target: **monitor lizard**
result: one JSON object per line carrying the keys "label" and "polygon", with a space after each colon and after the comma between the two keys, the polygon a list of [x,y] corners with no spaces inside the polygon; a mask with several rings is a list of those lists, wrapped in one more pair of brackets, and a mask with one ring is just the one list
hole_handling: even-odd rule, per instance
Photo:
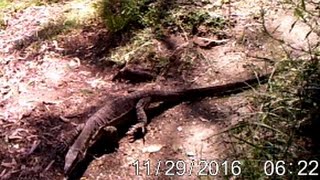
{"label": "monitor lizard", "polygon": [[147,121],[147,117],[144,109],[148,107],[150,103],[173,101],[187,101],[194,97],[200,98],[214,96],[219,97],[236,93],[243,91],[267,80],[270,74],[266,74],[258,78],[254,77],[246,80],[215,86],[178,90],[163,91],[159,90],[143,90],[130,93],[126,96],[117,98],[107,103],[95,113],[83,124],[78,125],[76,129],[72,132],[68,143],[72,144],[69,149],[65,157],[64,173],[67,175],[73,170],[77,163],[84,159],[87,150],[100,136],[104,131],[116,131],[116,127],[122,124],[129,123],[125,117],[127,115],[135,111],[136,115],[137,123],[130,128],[127,134],[131,136],[139,130],[144,134]]}

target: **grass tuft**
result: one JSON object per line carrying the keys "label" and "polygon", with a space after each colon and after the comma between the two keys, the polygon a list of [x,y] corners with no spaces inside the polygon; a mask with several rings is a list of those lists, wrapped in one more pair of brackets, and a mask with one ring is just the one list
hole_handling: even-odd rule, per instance
{"label": "grass tuft", "polygon": [[[319,53],[320,49],[319,44],[305,51],[299,51],[301,56],[292,56],[285,50],[286,57],[276,62],[274,72],[266,88],[258,91],[251,98],[251,102],[254,106],[257,113],[245,117],[243,122],[232,127],[229,130],[230,135],[235,141],[233,145],[233,158],[243,160],[241,178],[248,179],[304,179],[297,173],[304,173],[309,174],[314,167],[309,164],[305,170],[301,171],[303,167],[299,162],[304,159],[308,164],[313,160],[320,161],[320,142],[317,137],[320,127],[319,119],[320,101],[320,58]],[[309,26],[312,32],[308,33],[308,37],[311,33],[318,36],[317,32],[319,28],[315,22],[313,17],[311,11],[304,9],[301,4],[294,4],[294,1],[288,1],[294,8],[297,19],[291,27],[294,28],[295,22],[300,21]],[[276,172],[276,163],[281,161],[285,162],[285,171],[283,175],[279,176],[282,171]],[[272,166],[267,161],[272,161],[274,165],[274,172],[269,176],[266,174],[272,170]],[[285,42],[278,40],[286,49],[291,48],[286,46]],[[297,16],[297,9],[301,12]],[[281,162],[279,166],[278,167],[282,166]]]}

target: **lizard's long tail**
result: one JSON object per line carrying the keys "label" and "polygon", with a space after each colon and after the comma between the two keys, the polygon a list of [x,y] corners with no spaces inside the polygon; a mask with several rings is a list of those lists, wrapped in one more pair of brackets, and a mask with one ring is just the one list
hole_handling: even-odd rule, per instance
{"label": "lizard's long tail", "polygon": [[201,88],[194,88],[175,91],[159,92],[159,93],[156,91],[154,92],[159,99],[159,100],[163,100],[165,99],[169,101],[171,100],[176,101],[174,100],[185,99],[189,99],[191,100],[197,98],[210,97],[217,96],[219,97],[233,94],[242,92],[253,87],[255,87],[260,84],[266,83],[268,81],[270,74],[266,74],[258,77],[254,77],[246,80],[234,82],[226,84],[214,86],[205,87]]}

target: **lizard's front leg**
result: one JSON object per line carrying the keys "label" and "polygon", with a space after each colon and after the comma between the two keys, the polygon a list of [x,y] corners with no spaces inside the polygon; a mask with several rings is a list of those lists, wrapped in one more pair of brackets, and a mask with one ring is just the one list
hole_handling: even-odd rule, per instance
{"label": "lizard's front leg", "polygon": [[118,132],[116,127],[114,126],[107,126],[105,127],[99,131],[95,136],[94,134],[92,141],[93,143],[96,142],[96,141],[104,136],[108,137],[106,138],[118,139]]}
{"label": "lizard's front leg", "polygon": [[136,105],[136,110],[138,123],[132,126],[128,132],[127,131],[127,135],[129,135],[130,141],[133,141],[134,139],[134,134],[141,130],[141,131],[144,136],[146,126],[147,124],[147,116],[145,112],[145,108],[148,107],[151,101],[151,98],[149,97],[141,99],[140,99]]}
{"label": "lizard's front leg", "polygon": [[104,128],[104,134],[105,132],[108,136],[113,137],[117,139],[118,137],[118,135],[117,128],[113,126],[107,126],[105,127]]}

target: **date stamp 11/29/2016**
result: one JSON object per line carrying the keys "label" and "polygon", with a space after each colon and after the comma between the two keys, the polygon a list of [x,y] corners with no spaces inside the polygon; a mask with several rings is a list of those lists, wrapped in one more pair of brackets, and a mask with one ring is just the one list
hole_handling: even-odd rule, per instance
{"label": "date stamp 11/29/2016", "polygon": [[[193,175],[200,176],[238,176],[242,174],[242,170],[246,168],[244,161],[238,160],[229,161],[213,160],[197,160],[199,161],[192,160],[188,161],[178,160],[159,160],[153,163],[152,160],[147,160],[143,161],[135,160],[131,165],[133,166],[135,175],[139,176],[143,173],[147,176],[156,176],[160,175],[169,176],[189,176]],[[319,176],[319,161],[315,160],[300,160],[296,162],[286,162],[282,160],[275,161],[268,160],[264,161],[260,161],[261,167],[261,171],[267,176],[284,176],[288,175],[299,176]]]}
{"label": "date stamp 11/29/2016", "polygon": [[149,160],[141,161],[137,160],[132,163],[135,171],[135,175],[141,175],[141,172],[148,176],[152,175],[156,176],[160,175],[171,176],[185,176],[185,175],[189,176],[193,175],[200,176],[209,176],[228,175],[232,175],[237,176],[241,174],[241,161],[226,161],[210,160],[188,161],[188,162],[181,160],[159,160],[155,162]]}

